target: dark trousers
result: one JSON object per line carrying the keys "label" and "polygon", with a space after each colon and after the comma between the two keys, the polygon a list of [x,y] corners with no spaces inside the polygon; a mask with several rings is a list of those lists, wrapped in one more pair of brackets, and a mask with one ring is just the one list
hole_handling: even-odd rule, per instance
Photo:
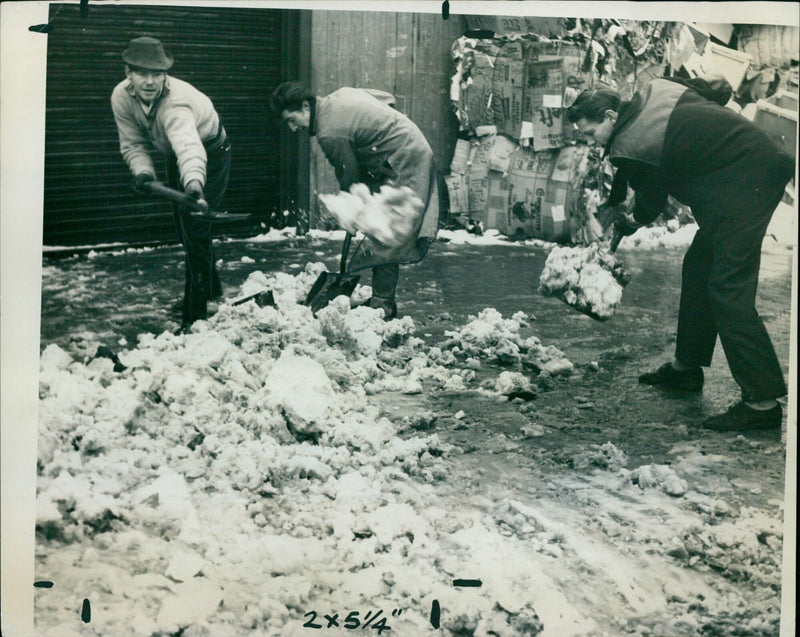
{"label": "dark trousers", "polygon": [[390,299],[394,301],[399,278],[399,264],[387,264],[374,267],[372,270],[372,296],[384,299]]}
{"label": "dark trousers", "polygon": [[[372,290],[373,296],[383,299],[388,299],[395,300],[396,293],[399,277],[399,264],[395,263],[376,265],[372,270]],[[416,241],[417,260],[421,260],[426,255],[431,242],[431,237],[421,237]]]}
{"label": "dark trousers", "polygon": [[733,377],[741,388],[743,401],[756,401],[786,396],[787,390],[782,371],[769,336],[755,307],[762,242],[771,217],[781,198],[777,198],[767,206],[744,214],[718,219],[709,214],[708,223],[701,226],[684,258],[675,358],[686,365],[709,367],[718,335]]}
{"label": "dark trousers", "polygon": [[[180,205],[172,204],[173,216],[178,236],[185,250],[185,283],[182,319],[184,323],[190,323],[207,318],[207,302],[222,295],[221,281],[215,263],[210,222],[200,217],[191,215],[189,210]],[[229,142],[225,141],[207,150],[207,171],[204,195],[211,209],[215,209],[220,206],[229,182],[231,162],[231,151]],[[175,156],[170,156],[167,160],[168,183],[172,188],[181,189],[179,173]]]}

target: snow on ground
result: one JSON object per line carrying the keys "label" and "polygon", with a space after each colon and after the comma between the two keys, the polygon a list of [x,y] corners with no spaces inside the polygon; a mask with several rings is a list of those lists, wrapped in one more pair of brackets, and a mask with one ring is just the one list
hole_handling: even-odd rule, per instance
{"label": "snow on ground", "polygon": [[[75,340],[70,352],[51,344],[41,354],[38,531],[53,544],[44,561],[48,575],[65,592],[90,585],[106,619],[90,625],[96,635],[168,635],[191,625],[190,634],[297,634],[302,614],[316,607],[366,607],[376,599],[386,608],[418,607],[390,620],[395,634],[417,634],[431,625],[426,614],[436,596],[454,618],[449,630],[480,634],[535,634],[541,625],[528,593],[547,586],[519,554],[520,548],[469,510],[456,515],[438,502],[433,485],[446,477],[442,459],[453,450],[432,435],[400,439],[392,423],[379,416],[369,397],[379,391],[417,392],[464,388],[475,376],[471,368],[455,366],[456,356],[525,356],[533,366],[563,370],[570,365],[557,350],[517,337],[521,316],[505,322],[496,312],[474,322],[485,326],[483,341],[468,326],[441,348],[426,350],[409,317],[386,323],[375,309],[355,308],[342,296],[314,316],[300,302],[324,265],[314,263],[298,276],[253,274],[242,289],[243,295],[266,284],[274,291],[277,307],[226,306],[187,335],[142,335],[136,347],[118,354],[125,371],[114,373],[112,360],[92,357],[92,343]],[[500,576],[500,564],[479,564],[484,583],[480,598],[435,592],[464,570],[468,554],[487,548],[514,557],[519,577]],[[39,634],[63,637],[87,632],[58,609],[64,598],[52,594],[38,612]],[[562,620],[582,627],[588,620],[568,611]]]}
{"label": "snow on ground", "polygon": [[[377,311],[337,299],[315,317],[301,301],[324,264],[307,264],[296,276],[253,272],[235,297],[273,289],[276,307],[221,305],[217,313],[185,335],[142,334],[135,345],[117,353],[124,370],[114,372],[114,360],[96,356],[93,335],[75,335],[64,348],[51,344],[41,353],[37,576],[57,583],[36,601],[37,634],[44,637],[103,636],[189,637],[306,635],[317,624],[322,635],[352,634],[344,619],[351,610],[379,634],[383,625],[396,635],[458,635],[775,634],[778,622],[782,535],[780,502],[757,509],[732,507],[724,500],[732,485],[719,479],[717,468],[727,458],[710,455],[692,440],[675,447],[664,461],[635,465],[612,443],[588,445],[570,460],[576,472],[548,477],[549,492],[528,500],[491,482],[485,497],[465,494],[456,466],[465,450],[432,432],[435,413],[388,420],[378,406],[384,396],[475,395],[487,411],[504,401],[528,401],[548,377],[578,383],[575,366],[556,345],[522,333],[533,324],[522,311],[507,317],[488,307],[449,329],[440,343],[425,343],[410,316],[384,323]],[[84,596],[92,602],[93,620],[83,624],[77,611]],[[293,231],[273,231],[255,241],[290,241]],[[453,579],[480,577],[481,588],[456,588]],[[547,438],[553,430],[533,423],[522,434]],[[454,242],[504,239],[441,233]],[[337,612],[339,628],[328,628],[324,615]],[[433,609],[441,608],[441,627],[432,624]]]}
{"label": "snow on ground", "polygon": [[601,320],[611,317],[622,298],[622,292],[630,277],[619,260],[609,251],[597,244],[587,246],[565,247],[557,246],[550,251],[539,281],[539,289],[542,294],[559,297],[568,304],[589,315]]}

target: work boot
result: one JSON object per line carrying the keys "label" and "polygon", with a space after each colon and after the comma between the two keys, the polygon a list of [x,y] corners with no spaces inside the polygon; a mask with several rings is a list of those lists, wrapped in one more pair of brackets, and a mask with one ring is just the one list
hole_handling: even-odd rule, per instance
{"label": "work boot", "polygon": [[172,333],[176,336],[190,334],[192,326],[192,322],[187,322],[185,321]]}
{"label": "work boot", "polygon": [[384,314],[384,320],[387,321],[394,319],[397,315],[397,306],[395,300],[372,296],[364,304],[365,306],[383,310]]}
{"label": "work boot", "polygon": [[675,389],[690,392],[696,392],[702,390],[704,379],[702,368],[698,367],[682,371],[675,370],[670,363],[666,363],[654,372],[642,374],[639,378],[639,382],[647,385],[660,386],[667,389]]}
{"label": "work boot", "polygon": [[763,430],[761,431],[780,429],[782,421],[782,409],[779,403],[770,409],[762,410],[751,408],[742,401],[730,407],[725,413],[709,418],[702,422],[702,427],[718,431]]}

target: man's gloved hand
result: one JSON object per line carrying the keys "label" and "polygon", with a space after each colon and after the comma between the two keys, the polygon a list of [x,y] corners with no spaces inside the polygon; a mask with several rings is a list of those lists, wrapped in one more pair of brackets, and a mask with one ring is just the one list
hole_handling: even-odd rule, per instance
{"label": "man's gloved hand", "polygon": [[197,203],[197,209],[205,213],[208,209],[208,205],[205,199],[201,183],[197,180],[193,180],[186,184],[184,190],[185,194],[194,199]]}
{"label": "man's gloved hand", "polygon": [[148,191],[146,187],[146,184],[155,180],[155,176],[148,172],[143,172],[134,176],[132,184],[132,187],[135,192],[139,194],[146,194]]}
{"label": "man's gloved hand", "polygon": [[629,236],[635,233],[635,232],[644,225],[635,220],[632,213],[622,213],[614,220],[614,231],[622,236]]}

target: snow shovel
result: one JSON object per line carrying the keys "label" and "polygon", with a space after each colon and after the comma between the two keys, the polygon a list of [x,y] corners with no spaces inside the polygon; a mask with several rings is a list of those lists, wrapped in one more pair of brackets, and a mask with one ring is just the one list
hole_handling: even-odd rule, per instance
{"label": "snow shovel", "polygon": [[346,264],[352,238],[351,234],[347,231],[343,244],[339,273],[322,272],[313,285],[306,298],[304,304],[310,307],[314,314],[340,295],[350,296],[353,292],[360,279],[360,274],[346,274]]}
{"label": "snow shovel", "polygon": [[142,184],[142,188],[151,194],[163,197],[173,202],[184,205],[192,209],[191,216],[200,217],[209,221],[215,222],[228,221],[237,221],[251,218],[253,214],[235,214],[217,211],[213,211],[204,206],[200,206],[196,200],[182,192],[169,187],[160,182],[153,181]]}
{"label": "snow shovel", "polygon": [[[310,307],[314,314],[328,304],[333,299],[340,295],[350,296],[353,292],[360,279],[360,274],[349,274],[345,272],[347,258],[352,238],[351,234],[347,233],[345,237],[341,256],[339,273],[323,272],[319,275],[306,297],[303,304]],[[247,296],[232,303],[233,306],[241,305],[253,299],[259,307],[274,306],[275,302],[272,290],[266,290]]]}

